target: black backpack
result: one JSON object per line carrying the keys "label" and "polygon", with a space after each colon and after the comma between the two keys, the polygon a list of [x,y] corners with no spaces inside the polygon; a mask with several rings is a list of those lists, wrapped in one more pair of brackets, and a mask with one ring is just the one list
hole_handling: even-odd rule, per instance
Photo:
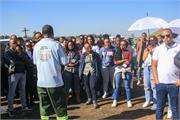
{"label": "black backpack", "polygon": [[176,66],[176,67],[180,69],[180,51],[179,51],[174,58],[174,63]]}

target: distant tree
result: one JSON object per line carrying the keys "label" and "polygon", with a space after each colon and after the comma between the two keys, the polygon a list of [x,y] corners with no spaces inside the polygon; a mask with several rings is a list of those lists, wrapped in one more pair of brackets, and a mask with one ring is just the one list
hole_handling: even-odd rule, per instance
{"label": "distant tree", "polygon": [[11,37],[9,35],[5,35],[4,38],[5,39],[9,39]]}
{"label": "distant tree", "polygon": [[4,35],[2,35],[1,34],[0,39],[4,39]]}

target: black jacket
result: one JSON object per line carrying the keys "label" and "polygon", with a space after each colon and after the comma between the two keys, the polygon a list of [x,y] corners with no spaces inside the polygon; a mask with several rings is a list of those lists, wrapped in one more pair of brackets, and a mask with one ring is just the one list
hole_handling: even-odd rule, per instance
{"label": "black jacket", "polygon": [[26,67],[26,62],[24,58],[23,60],[23,55],[18,53],[14,50],[12,49],[8,49],[5,53],[5,63],[8,67],[9,71],[9,74],[21,73],[25,73]]}

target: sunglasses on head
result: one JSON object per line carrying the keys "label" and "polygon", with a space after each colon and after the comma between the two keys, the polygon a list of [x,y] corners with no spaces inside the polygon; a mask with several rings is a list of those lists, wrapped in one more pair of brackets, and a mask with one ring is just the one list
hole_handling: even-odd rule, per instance
{"label": "sunglasses on head", "polygon": [[168,35],[162,35],[163,40],[165,37],[169,38],[170,36],[170,34],[166,34]]}

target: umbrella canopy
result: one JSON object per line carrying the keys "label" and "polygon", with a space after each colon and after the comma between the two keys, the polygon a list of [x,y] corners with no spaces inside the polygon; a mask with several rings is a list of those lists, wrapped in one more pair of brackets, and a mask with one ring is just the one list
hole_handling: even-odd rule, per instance
{"label": "umbrella canopy", "polygon": [[142,30],[153,29],[162,28],[168,23],[164,20],[160,18],[154,17],[145,17],[143,18],[142,18],[136,21],[129,27],[128,31],[135,31]]}
{"label": "umbrella canopy", "polygon": [[173,33],[180,34],[180,19],[176,19],[174,20],[169,23],[167,23],[165,27],[168,28],[172,29]]}

